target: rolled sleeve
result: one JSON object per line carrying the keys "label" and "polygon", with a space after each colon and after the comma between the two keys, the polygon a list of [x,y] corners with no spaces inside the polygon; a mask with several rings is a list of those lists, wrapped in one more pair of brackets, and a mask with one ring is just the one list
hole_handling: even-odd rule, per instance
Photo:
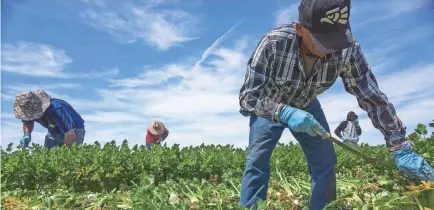
{"label": "rolled sleeve", "polygon": [[69,131],[75,129],[75,124],[70,114],[62,107],[58,107],[53,114],[53,119],[56,124],[59,128],[62,133],[63,134],[64,134]]}
{"label": "rolled sleeve", "polygon": [[256,115],[276,122],[278,108],[283,106],[271,100],[267,95],[267,85],[270,85],[270,75],[273,70],[273,64],[275,60],[276,53],[275,42],[271,42],[267,37],[263,37],[250,58],[248,62],[244,83],[240,91],[239,100],[241,108],[241,114],[247,116],[252,113]]}
{"label": "rolled sleeve", "polygon": [[358,103],[361,108],[366,111],[373,124],[374,127],[381,131],[385,138],[387,147],[395,147],[405,142],[405,127],[397,115],[394,106],[389,101],[386,95],[380,90],[375,77],[369,67],[358,42],[355,42],[351,50],[350,58],[346,64],[346,69],[340,74],[347,92],[357,97]]}

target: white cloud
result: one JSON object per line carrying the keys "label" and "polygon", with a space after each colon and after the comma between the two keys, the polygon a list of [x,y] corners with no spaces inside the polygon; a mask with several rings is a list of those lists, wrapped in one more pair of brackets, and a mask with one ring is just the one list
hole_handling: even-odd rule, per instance
{"label": "white cloud", "polygon": [[57,95],[52,91],[54,90],[67,89],[80,89],[82,85],[75,83],[63,83],[41,84],[37,84],[17,83],[13,83],[11,84],[4,85],[3,84],[2,89],[1,97],[2,101],[8,101],[10,102],[15,100],[15,96],[19,93],[28,90],[33,90],[40,89],[45,91],[50,95]]}
{"label": "white cloud", "polygon": [[132,123],[140,122],[142,119],[136,115],[123,112],[104,112],[98,111],[93,114],[86,115],[82,115],[83,118],[88,122],[112,123],[117,123],[121,122]]}
{"label": "white cloud", "polygon": [[[382,21],[391,20],[398,17],[405,15],[407,13],[415,11],[422,8],[426,8],[434,5],[434,2],[431,0],[413,0],[409,5],[408,1],[402,0],[385,0],[378,4],[377,1],[355,1],[351,9],[352,11],[351,17],[354,27],[361,27],[367,24]],[[373,7],[373,3],[375,6]]]}
{"label": "white cloud", "polygon": [[30,76],[41,77],[47,77],[67,79],[68,78],[92,78],[118,74],[118,69],[110,69],[107,71],[85,72],[79,72],[75,71],[66,72],[65,67],[73,61],[65,52],[65,51],[49,45],[29,42],[18,42],[16,45],[10,44],[3,45],[2,52],[2,70],[8,72]]}
{"label": "white cloud", "polygon": [[178,76],[185,77],[187,76],[187,70],[182,66],[174,64],[170,64],[160,68],[154,69],[146,69],[144,73],[140,74],[136,77],[127,78],[119,79],[113,79],[109,80],[111,84],[110,83],[110,87],[132,87],[130,88],[148,85],[156,85],[167,82],[169,78]]}
{"label": "white cloud", "polygon": [[82,12],[81,16],[89,25],[102,30],[108,33],[122,43],[130,43],[142,40],[164,51],[187,42],[197,39],[199,37],[192,37],[191,34],[194,33],[194,28],[199,20],[187,12],[179,9],[158,9],[159,6],[165,6],[163,1],[150,1],[139,3],[128,2],[106,4],[99,1],[91,2],[85,0],[89,8]]}
{"label": "white cloud", "polygon": [[66,55],[64,50],[58,49],[48,45],[42,44],[33,43],[25,42],[19,42],[17,45],[5,44],[2,50],[2,70],[6,71],[35,76],[39,76],[56,77],[56,75],[65,73],[63,71],[64,66],[72,62],[72,59]]}
{"label": "white cloud", "polygon": [[75,83],[62,83],[42,84],[34,84],[18,83],[14,83],[12,84],[8,84],[3,86],[3,88],[9,91],[14,92],[21,92],[27,90],[32,90],[39,89],[51,91],[51,90],[60,89],[80,89],[82,85]]}
{"label": "white cloud", "polygon": [[297,2],[290,5],[290,6],[279,9],[275,14],[275,25],[280,25],[285,23],[289,23],[293,21],[297,21],[299,12],[298,11],[298,7],[300,3],[301,2]]}
{"label": "white cloud", "polygon": [[383,91],[388,95],[390,99],[396,103],[400,103],[404,101],[419,100],[421,97],[424,98],[434,95],[433,85],[432,80],[428,75],[434,75],[434,64],[430,64],[426,65],[416,65],[398,72],[381,77],[379,81]]}
{"label": "white cloud", "polygon": [[92,71],[80,73],[72,74],[72,73],[65,75],[65,79],[66,77],[71,78],[79,78],[77,77],[84,78],[99,78],[104,77],[117,75],[119,73],[119,69],[117,68],[113,68],[109,69],[101,71]]}
{"label": "white cloud", "polygon": [[82,2],[90,4],[94,4],[94,5],[102,7],[106,6],[106,2],[103,1],[105,0],[81,0]]}
{"label": "white cloud", "polygon": [[[393,44],[384,46],[383,43],[379,43],[378,47],[367,49],[369,50],[364,50],[364,53],[367,60],[373,72],[377,73],[375,74],[381,73],[395,67],[396,62],[394,57],[390,56],[392,53],[396,53],[399,48],[404,46],[400,46],[397,44]],[[364,46],[361,47],[364,48]]]}

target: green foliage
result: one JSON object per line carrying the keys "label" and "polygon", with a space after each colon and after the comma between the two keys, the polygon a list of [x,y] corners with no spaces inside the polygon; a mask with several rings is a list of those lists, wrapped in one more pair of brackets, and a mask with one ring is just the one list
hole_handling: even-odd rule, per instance
{"label": "green foliage", "polygon": [[426,125],[422,124],[419,123],[417,126],[416,130],[415,128],[416,133],[424,137],[425,138],[428,132],[427,129]]}
{"label": "green foliage", "polygon": [[[154,147],[149,151],[142,145],[135,145],[130,148],[126,140],[118,147],[114,141],[102,145],[96,142],[92,145],[73,146],[71,149],[64,147],[48,150],[41,146],[33,144],[27,149],[23,149],[19,146],[16,151],[12,151],[12,145],[1,151],[1,193],[2,206],[15,207],[21,209],[37,207],[68,209],[76,208],[135,209],[244,209],[238,207],[240,182],[247,154],[246,150],[227,145],[216,145],[180,148],[178,144],[171,147]],[[433,208],[434,184],[421,183],[398,174],[392,156],[384,146],[371,146],[363,144],[358,148],[367,155],[377,157],[382,163],[372,165],[364,163],[361,159],[337,146],[338,163],[336,167],[338,191],[338,199],[330,204],[328,208],[379,209],[396,209],[401,206],[407,209],[418,209],[422,206]],[[299,144],[279,144],[274,151],[271,161],[272,171],[267,201],[261,202],[259,209],[302,209],[307,207],[309,198],[310,186],[306,160]],[[415,144],[413,149],[425,158],[432,166],[434,162],[434,135],[428,136],[427,126],[419,124],[413,133],[408,136]],[[433,122],[428,125],[434,127]]]}

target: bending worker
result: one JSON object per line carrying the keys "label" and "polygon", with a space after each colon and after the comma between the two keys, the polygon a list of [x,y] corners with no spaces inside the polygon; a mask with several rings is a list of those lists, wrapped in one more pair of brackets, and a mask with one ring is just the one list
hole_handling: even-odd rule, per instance
{"label": "bending worker", "polygon": [[309,210],[322,210],[326,204],[336,199],[336,182],[335,167],[337,159],[333,143],[325,139],[330,131],[329,126],[317,96],[331,87],[339,76],[342,80],[346,91],[355,96],[361,108],[366,111],[375,128],[379,129],[384,136],[386,146],[393,156],[398,169],[408,175],[423,180],[434,180],[434,171],[425,159],[411,150],[411,145],[406,138],[406,128],[396,113],[395,108],[378,86],[377,81],[364,56],[359,43],[353,38],[349,22],[351,5],[349,0],[302,0],[298,8],[299,14],[298,22],[283,24],[271,30],[261,38],[248,61],[245,79],[239,93],[240,113],[250,119],[248,126],[250,130],[248,152],[241,186],[240,205],[249,208],[256,205],[257,199],[265,200],[270,176],[270,157],[284,130],[288,128],[300,144],[305,154],[311,178],[311,190]]}
{"label": "bending worker", "polygon": [[28,147],[31,140],[31,134],[33,130],[35,121],[48,130],[48,132],[45,137],[44,146],[49,149],[55,146],[60,146],[65,145],[69,146],[74,143],[79,144],[83,143],[85,135],[84,121],[79,114],[75,111],[71,105],[61,99],[51,98],[47,93],[42,90],[38,90],[34,91],[26,91],[18,94],[13,105],[15,117],[23,122],[23,127],[24,135],[20,142],[23,147]]}
{"label": "bending worker", "polygon": [[160,121],[153,121],[149,126],[146,133],[146,147],[149,151],[152,145],[157,145],[161,146],[161,142],[162,142],[168,137],[169,133],[164,124]]}

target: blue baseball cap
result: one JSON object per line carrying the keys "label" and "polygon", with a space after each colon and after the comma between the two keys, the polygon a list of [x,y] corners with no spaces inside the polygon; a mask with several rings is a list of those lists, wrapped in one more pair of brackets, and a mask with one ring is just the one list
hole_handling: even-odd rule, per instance
{"label": "blue baseball cap", "polygon": [[301,25],[308,29],[312,36],[311,38],[316,49],[322,53],[327,54],[341,50],[350,47],[353,41],[351,29],[349,21],[351,2],[350,0],[302,0],[298,8],[299,12],[299,20]]}

